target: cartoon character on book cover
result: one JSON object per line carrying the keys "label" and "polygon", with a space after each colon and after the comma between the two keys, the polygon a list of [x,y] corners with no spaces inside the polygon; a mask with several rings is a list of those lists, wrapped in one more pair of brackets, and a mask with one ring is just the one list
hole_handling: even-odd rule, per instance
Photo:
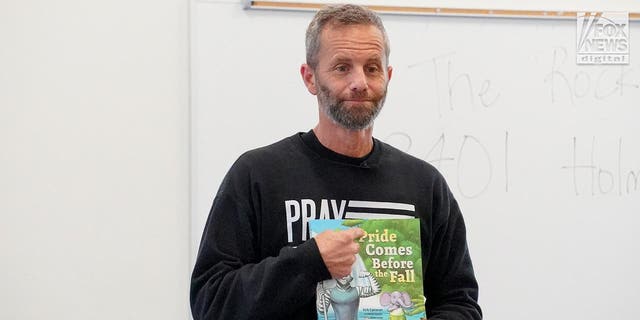
{"label": "cartoon character on book cover", "polygon": [[380,293],[380,287],[377,281],[365,268],[361,258],[358,254],[351,274],[344,277],[320,282],[317,289],[317,310],[327,318],[328,308],[332,308],[336,320],[350,320],[357,319],[357,314],[359,309],[360,299],[370,297]]}
{"label": "cartoon character on book cover", "polygon": [[318,283],[316,297],[318,320],[415,320],[426,319],[425,300],[422,290],[422,270],[419,225],[419,219],[378,219],[376,220],[314,220],[309,223],[312,237],[325,230],[342,230],[356,226],[362,228],[366,234],[359,240],[360,251],[352,268],[351,274],[339,279],[330,279]]}

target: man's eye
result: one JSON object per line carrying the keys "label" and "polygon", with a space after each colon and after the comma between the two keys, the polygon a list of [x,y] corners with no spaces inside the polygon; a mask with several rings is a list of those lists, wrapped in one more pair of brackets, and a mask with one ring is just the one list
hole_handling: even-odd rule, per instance
{"label": "man's eye", "polygon": [[335,70],[340,72],[344,72],[348,71],[348,70],[347,66],[343,65],[340,65],[336,67]]}
{"label": "man's eye", "polygon": [[376,66],[371,66],[367,68],[367,72],[371,73],[375,73],[379,72],[380,69]]}

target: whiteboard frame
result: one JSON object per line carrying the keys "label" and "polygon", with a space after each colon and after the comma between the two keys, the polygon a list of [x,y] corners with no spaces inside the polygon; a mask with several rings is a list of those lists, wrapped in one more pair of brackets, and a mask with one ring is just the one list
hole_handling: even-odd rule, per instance
{"label": "whiteboard frame", "polygon": [[[396,5],[392,6],[386,5],[363,5],[379,13],[390,14],[415,15],[442,16],[457,16],[480,17],[505,18],[524,18],[547,19],[575,19],[579,11],[528,10],[509,9],[471,8],[435,7],[424,7]],[[320,9],[330,3],[296,1],[292,2],[265,0],[245,0],[244,9],[288,10],[299,11],[315,11]],[[629,12],[629,20],[640,21],[640,13],[634,12]]]}

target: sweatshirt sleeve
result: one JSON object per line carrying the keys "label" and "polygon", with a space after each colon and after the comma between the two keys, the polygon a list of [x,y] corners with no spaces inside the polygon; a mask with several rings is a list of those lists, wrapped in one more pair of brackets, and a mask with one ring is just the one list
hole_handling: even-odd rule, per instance
{"label": "sweatshirt sleeve", "polygon": [[445,182],[441,179],[441,185],[435,186],[433,238],[431,244],[432,248],[430,254],[426,272],[425,283],[427,299],[426,304],[429,320],[477,320],[482,319],[482,313],[478,303],[478,285],[475,277],[466,239],[466,231],[464,221],[458,205]]}
{"label": "sweatshirt sleeve", "polygon": [[276,256],[261,257],[257,239],[257,221],[249,193],[250,182],[245,171],[232,168],[225,178],[213,203],[203,235],[191,282],[191,303],[192,313],[195,320],[234,319],[268,319],[285,318],[314,299],[316,286],[318,281],[331,278],[318,250],[315,240],[311,239],[296,247],[283,247]]}

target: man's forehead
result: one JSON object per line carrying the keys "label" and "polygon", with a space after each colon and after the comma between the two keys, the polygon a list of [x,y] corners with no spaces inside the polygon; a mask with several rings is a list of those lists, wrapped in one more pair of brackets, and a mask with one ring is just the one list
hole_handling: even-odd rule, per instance
{"label": "man's forehead", "polygon": [[326,47],[325,45],[332,47],[338,46],[338,47],[354,45],[367,47],[369,49],[379,49],[384,50],[384,38],[382,33],[375,25],[355,24],[353,25],[337,25],[333,26],[329,25],[322,30],[320,47]]}
{"label": "man's forehead", "polygon": [[340,24],[335,22],[333,23],[329,23],[325,25],[321,32],[321,37],[351,37],[355,33],[362,33],[360,34],[368,33],[375,36],[380,38],[380,40],[383,40],[383,34],[381,30],[376,26],[372,24]]}

